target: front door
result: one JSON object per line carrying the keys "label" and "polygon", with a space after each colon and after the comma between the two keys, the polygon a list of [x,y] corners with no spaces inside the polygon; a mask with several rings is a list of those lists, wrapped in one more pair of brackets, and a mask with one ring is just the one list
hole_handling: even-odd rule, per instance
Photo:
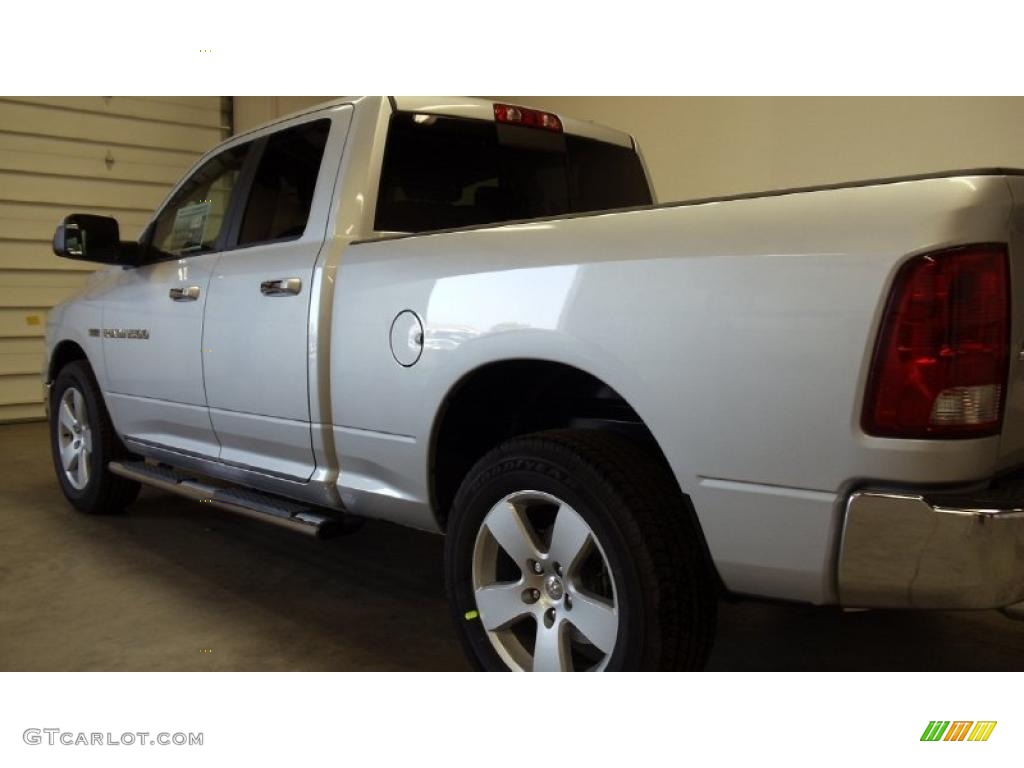
{"label": "front door", "polygon": [[153,247],[145,265],[122,270],[115,284],[103,298],[102,327],[88,331],[101,337],[108,381],[107,405],[118,431],[130,439],[215,458],[219,450],[209,417],[203,382],[202,330],[211,277],[223,247],[225,217],[250,146],[244,143],[225,150],[201,165],[175,192],[147,231]]}
{"label": "front door", "polygon": [[246,205],[233,220],[231,239],[236,245],[221,256],[212,275],[205,318],[203,345],[206,395],[222,461],[295,480],[308,480],[316,467],[312,446],[308,384],[308,332],[313,272],[323,241],[341,154],[351,114],[350,108],[284,128],[260,141]]}

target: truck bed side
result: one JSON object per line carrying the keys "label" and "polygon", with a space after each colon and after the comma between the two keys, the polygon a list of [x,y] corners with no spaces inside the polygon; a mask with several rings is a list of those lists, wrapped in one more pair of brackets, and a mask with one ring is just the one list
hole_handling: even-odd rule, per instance
{"label": "truck bed side", "polygon": [[[864,384],[882,310],[895,271],[908,256],[961,243],[1006,241],[1013,203],[1006,176],[980,175],[932,179],[658,208],[387,240],[329,249],[338,264],[330,361],[331,401],[343,499],[357,510],[422,527],[435,527],[428,470],[437,421],[452,387],[489,363],[527,358],[567,363],[607,383],[641,416],[694,503],[718,569],[730,589],[821,603],[835,600],[834,559],[844,493],[861,483],[967,483],[986,479],[1003,463],[999,437],[951,441],[910,441],[867,437],[859,427]],[[397,365],[387,342],[393,318],[407,308],[422,317],[425,332],[423,358],[409,368]],[[1017,421],[1024,397],[1014,389],[1009,417]],[[1013,342],[1019,349],[1022,331],[1016,327]],[[1006,439],[1020,440],[1014,427]]]}

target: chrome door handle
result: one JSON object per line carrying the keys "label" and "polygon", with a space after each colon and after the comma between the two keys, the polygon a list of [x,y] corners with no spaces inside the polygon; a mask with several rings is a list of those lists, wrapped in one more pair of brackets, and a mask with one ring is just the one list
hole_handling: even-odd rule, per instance
{"label": "chrome door handle", "polygon": [[199,286],[190,286],[186,288],[177,287],[169,289],[169,297],[174,301],[194,301],[198,299],[200,294],[200,290]]}
{"label": "chrome door handle", "polygon": [[302,282],[300,278],[285,278],[279,279],[263,281],[260,286],[261,294],[268,296],[281,296],[296,295],[300,293]]}

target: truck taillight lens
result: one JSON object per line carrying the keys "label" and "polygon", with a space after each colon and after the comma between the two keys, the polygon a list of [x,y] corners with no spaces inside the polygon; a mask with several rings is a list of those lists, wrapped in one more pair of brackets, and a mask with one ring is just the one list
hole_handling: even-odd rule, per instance
{"label": "truck taillight lens", "polygon": [[882,323],[868,383],[862,421],[864,431],[872,435],[903,438],[944,438],[979,437],[999,433],[1002,417],[1009,357],[1010,307],[1008,255],[1005,244],[989,244],[962,247],[915,257],[901,268],[895,280]]}
{"label": "truck taillight lens", "polygon": [[558,132],[563,130],[562,122],[555,114],[512,105],[498,103],[494,105],[494,114],[496,122],[515,124]]}

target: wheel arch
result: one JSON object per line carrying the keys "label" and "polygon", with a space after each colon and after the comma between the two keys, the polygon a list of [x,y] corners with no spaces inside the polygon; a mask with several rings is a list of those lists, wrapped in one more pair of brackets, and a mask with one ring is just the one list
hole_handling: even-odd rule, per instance
{"label": "wheel arch", "polygon": [[576,366],[541,358],[517,358],[488,361],[468,371],[450,387],[437,410],[431,432],[428,457],[430,502],[440,528],[446,528],[450,507],[459,486],[475,462],[501,442],[516,436],[549,429],[574,428],[614,431],[625,435],[648,447],[670,475],[681,494],[685,493],[655,435],[634,407],[613,387],[597,376]]}
{"label": "wheel arch", "polygon": [[46,383],[52,383],[62,368],[71,362],[82,360],[88,363],[95,373],[95,368],[82,346],[72,339],[64,339],[56,344],[48,362],[46,372]]}

